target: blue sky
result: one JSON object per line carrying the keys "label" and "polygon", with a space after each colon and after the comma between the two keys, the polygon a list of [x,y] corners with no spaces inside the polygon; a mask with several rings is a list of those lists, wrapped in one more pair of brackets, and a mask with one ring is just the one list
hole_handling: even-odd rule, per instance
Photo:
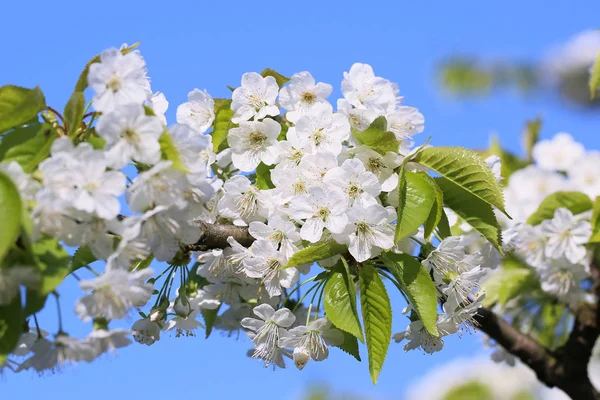
{"label": "blue sky", "polygon": [[[543,56],[548,46],[565,40],[583,29],[598,28],[600,5],[595,0],[566,2],[556,0],[484,2],[349,1],[253,2],[156,1],[48,2],[35,1],[6,3],[2,5],[0,84],[41,85],[51,106],[62,109],[83,66],[95,54],[104,49],[138,41],[149,68],[153,89],[163,91],[172,105],[166,117],[173,122],[176,106],[186,100],[187,92],[195,88],[205,89],[216,98],[230,95],[225,85],[237,86],[242,73],[271,67],[286,75],[308,69],[318,80],[334,84],[333,99],[340,96],[339,86],[343,74],[355,62],[371,63],[377,74],[398,83],[406,104],[419,108],[426,118],[426,130],[419,140],[432,136],[433,145],[486,146],[490,132],[497,131],[503,143],[513,150],[519,150],[519,136],[524,120],[542,114],[544,119],[543,137],[547,137],[559,131],[568,131],[590,148],[600,149],[600,113],[583,111],[549,96],[532,96],[526,100],[506,91],[491,98],[457,102],[441,95],[434,78],[436,63],[451,53],[475,53],[494,58],[533,61]],[[150,348],[137,344],[90,364],[68,369],[65,373],[39,378],[29,373],[3,376],[0,389],[6,397],[79,399],[124,398],[241,398],[249,400],[268,397],[294,399],[311,383],[327,383],[338,391],[366,394],[377,398],[398,398],[410,384],[436,365],[461,355],[469,355],[480,351],[480,337],[468,334],[447,339],[445,351],[431,356],[418,352],[404,353],[401,346],[392,344],[378,386],[371,385],[366,362],[359,363],[335,349],[327,362],[309,364],[301,373],[293,368],[273,372],[245,356],[250,341],[213,335],[210,339],[167,337]],[[89,328],[78,323],[69,308],[80,293],[73,278],[60,288],[69,333],[84,336]],[[399,314],[404,302],[395,294],[393,307],[396,314],[394,332],[404,329],[405,321]],[[52,312],[41,316],[43,327],[55,324]]]}

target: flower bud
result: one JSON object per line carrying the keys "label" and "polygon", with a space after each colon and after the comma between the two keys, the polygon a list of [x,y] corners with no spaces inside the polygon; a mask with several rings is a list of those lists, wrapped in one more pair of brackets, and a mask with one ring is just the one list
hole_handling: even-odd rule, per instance
{"label": "flower bud", "polygon": [[174,304],[173,309],[177,315],[183,318],[185,318],[191,313],[192,309],[192,308],[189,301],[185,295],[181,295],[176,298]]}
{"label": "flower bud", "polygon": [[306,366],[310,359],[310,355],[308,349],[307,349],[303,347],[299,347],[294,349],[293,355],[293,359],[295,364],[299,371],[300,370],[301,370]]}

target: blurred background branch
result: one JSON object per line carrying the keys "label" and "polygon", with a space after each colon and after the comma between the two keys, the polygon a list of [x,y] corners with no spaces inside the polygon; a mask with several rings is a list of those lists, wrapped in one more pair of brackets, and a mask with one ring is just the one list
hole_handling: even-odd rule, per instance
{"label": "blurred background branch", "polygon": [[557,94],[560,99],[584,108],[594,108],[600,105],[599,98],[591,100],[588,85],[591,67],[600,49],[600,30],[592,30],[580,33],[553,51],[545,58],[536,62],[522,62],[515,60],[496,60],[477,55],[454,54],[441,62],[438,67],[438,80],[444,92],[456,98],[467,98],[491,96],[497,91],[508,90],[523,96],[552,93]]}

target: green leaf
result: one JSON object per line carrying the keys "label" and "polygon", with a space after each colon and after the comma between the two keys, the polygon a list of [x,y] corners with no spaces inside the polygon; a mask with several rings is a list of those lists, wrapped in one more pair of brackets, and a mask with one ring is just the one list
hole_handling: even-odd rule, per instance
{"label": "green leaf", "polygon": [[257,188],[262,190],[273,189],[275,186],[271,179],[271,171],[275,166],[268,166],[261,162],[256,169],[256,179],[255,184]]}
{"label": "green leaf", "polygon": [[10,178],[0,171],[0,218],[1,224],[0,235],[0,268],[3,264],[2,261],[19,236],[21,230],[22,218],[22,204],[18,189]]}
{"label": "green leaf", "polygon": [[281,125],[281,131],[277,139],[277,141],[282,141],[287,139],[287,133],[290,127],[287,122],[282,122]]}
{"label": "green leaf", "polygon": [[25,124],[33,118],[46,107],[45,98],[40,88],[28,89],[11,85],[0,87],[0,133],[15,127]]}
{"label": "green leaf", "polygon": [[416,156],[414,160],[424,166],[438,173],[443,177],[484,202],[490,204],[506,214],[502,189],[498,183],[493,173],[482,158],[476,153],[470,150],[458,147],[431,147],[424,150]]}
{"label": "green leaf", "polygon": [[151,254],[142,260],[138,260],[135,265],[134,268],[135,271],[139,271],[148,268],[154,259],[154,256],[155,255]]}
{"label": "green leaf", "polygon": [[324,294],[324,305],[327,317],[338,329],[350,333],[364,343],[364,338],[360,322],[357,306],[357,301],[354,283],[350,276],[346,276],[345,270],[338,268],[338,271],[332,272],[329,277],[325,285]]}
{"label": "green leaf", "polygon": [[511,268],[509,269],[503,268],[498,270],[485,280],[483,285],[486,295],[483,304],[486,307],[490,307],[497,303],[503,306],[511,299],[523,293],[539,287],[539,283],[537,279],[534,271],[528,268]]}
{"label": "green leaf", "polygon": [[104,150],[106,145],[106,141],[102,138],[98,136],[90,136],[86,139],[85,140],[86,142],[91,144],[95,150]]}
{"label": "green leaf", "polygon": [[44,237],[31,245],[33,254],[35,258],[42,280],[39,290],[27,289],[25,312],[27,316],[40,310],[44,305],[47,295],[56,289],[56,288],[70,272],[70,258],[66,250],[54,238]]}
{"label": "green leaf", "polygon": [[65,125],[68,127],[67,133],[70,138],[74,138],[82,124],[84,114],[85,102],[85,98],[83,92],[75,91],[71,96],[68,102],[65,107],[64,112]]}
{"label": "green leaf", "polygon": [[396,225],[395,238],[396,243],[413,233],[422,225],[427,221],[436,201],[436,192],[435,183],[423,171],[415,172],[410,172],[401,170],[399,177],[399,194],[398,221]]}
{"label": "green leaf", "polygon": [[532,153],[534,145],[536,144],[539,138],[542,125],[542,120],[540,116],[535,119],[526,121],[525,127],[522,134],[523,141],[524,145],[524,149],[527,155],[526,160],[529,164],[533,162],[533,157]]}
{"label": "green leaf", "polygon": [[[56,131],[51,128],[49,124],[43,124],[39,126],[36,134],[34,135],[28,130],[24,132],[17,130],[11,132],[4,138],[0,147],[4,151],[2,159],[3,162],[15,161],[18,162],[26,173],[32,173],[42,161],[49,157],[52,144],[57,136]],[[19,132],[25,133],[22,142],[14,135],[19,135]],[[8,139],[10,134],[10,139],[4,148],[4,140]]]}
{"label": "green leaf", "polygon": [[279,87],[282,87],[283,85],[291,80],[290,78],[286,77],[274,70],[269,68],[265,68],[261,73],[262,78],[263,77],[272,76],[276,81]]}
{"label": "green leaf", "polygon": [[347,252],[347,246],[331,240],[320,244],[312,245],[298,251],[291,257],[286,265],[282,269],[313,263],[327,258]]}
{"label": "green leaf", "polygon": [[356,360],[361,361],[359,350],[358,341],[356,337],[351,334],[347,332],[342,332],[344,336],[344,342],[340,345],[335,347],[341,348],[341,350],[354,357]]}
{"label": "green leaf", "polygon": [[[447,237],[452,235],[451,230],[446,212],[442,208],[442,215],[438,225],[438,233],[440,237],[442,240]],[[437,187],[437,182],[436,185]]]}
{"label": "green leaf", "polygon": [[570,328],[569,318],[563,318],[567,308],[562,303],[547,303],[542,305],[542,309],[537,316],[536,321],[539,325],[536,337],[540,344],[553,350],[563,344],[565,339],[559,327],[560,322],[568,324],[562,331],[568,335]]}
{"label": "green leaf", "polygon": [[389,252],[383,252],[380,257],[401,286],[404,293],[407,297],[429,333],[435,336],[439,336],[436,322],[438,314],[437,311],[438,300],[437,295],[437,289],[428,272],[413,256],[404,253],[400,254]]}
{"label": "green leaf", "polygon": [[172,168],[180,171],[184,173],[189,172],[181,160],[179,153],[169,133],[165,130],[159,139],[160,146],[162,158],[166,160],[172,161]]}
{"label": "green leaf", "polygon": [[495,398],[495,396],[490,387],[484,383],[477,380],[464,383],[449,388],[445,395],[440,400],[487,400]]}
{"label": "green leaf", "polygon": [[77,249],[74,253],[70,263],[70,272],[73,272],[98,260],[93,254],[88,246],[82,246]]}
{"label": "green leaf", "polygon": [[9,160],[4,160],[7,152],[25,142],[34,138],[41,128],[42,125],[38,123],[34,123],[34,124],[14,129],[3,135],[0,144],[0,160],[5,161],[11,161]]}
{"label": "green leaf", "polygon": [[[89,69],[92,64],[96,63],[101,61],[100,55],[97,55],[91,59],[86,65],[79,77],[75,87],[75,92],[84,92],[88,85],[88,79]],[[123,55],[127,54],[135,49],[139,46],[139,43],[134,43],[133,45],[120,50]]]}
{"label": "green leaf", "polygon": [[359,269],[360,291],[362,314],[364,325],[369,362],[369,369],[372,381],[376,384],[379,375],[383,366],[391,339],[392,325],[392,312],[389,298],[384,283],[374,267],[368,264]]}
{"label": "green leaf", "polygon": [[228,100],[219,105],[219,108],[215,103],[215,115],[214,126],[212,136],[213,149],[215,153],[217,153],[227,148],[228,148],[227,137],[229,130],[237,125],[230,121],[235,112],[230,108],[231,104],[231,100]]}
{"label": "green leaf", "polygon": [[493,136],[491,140],[489,152],[491,154],[496,155],[500,158],[501,170],[501,175],[505,182],[506,182],[512,174],[516,171],[526,167],[529,163],[513,154],[503,149],[502,148],[498,139],[497,136]]}
{"label": "green leaf", "polygon": [[592,229],[592,234],[589,240],[589,243],[600,243],[600,195],[595,200],[593,208],[593,213],[591,221]]}
{"label": "green leaf", "polygon": [[206,332],[205,337],[207,338],[209,337],[211,333],[218,314],[219,310],[221,306],[219,305],[220,306],[215,309],[207,309],[201,308],[201,313],[204,319],[205,323],[205,330]]}
{"label": "green leaf", "polygon": [[595,99],[598,89],[600,86],[600,53],[598,53],[595,60],[592,70],[590,74],[589,82],[590,94],[590,99],[593,100]]}
{"label": "green leaf", "polygon": [[496,247],[500,253],[503,253],[501,242],[501,228],[490,204],[482,200],[471,192],[445,178],[435,178],[436,182],[442,191],[445,205],[454,211],[460,217],[480,233],[492,244]]}
{"label": "green leaf", "polygon": [[539,206],[537,210],[527,219],[527,224],[532,225],[537,225],[545,220],[553,218],[555,211],[559,208],[566,208],[576,215],[594,208],[594,205],[590,198],[586,194],[579,192],[556,192],[546,197]]}
{"label": "green leaf", "polygon": [[8,304],[0,306],[0,365],[3,365],[8,355],[13,351],[19,340],[20,335],[23,331],[24,319],[21,307],[21,297],[18,291],[16,297]]}
{"label": "green leaf", "polygon": [[399,147],[400,142],[396,139],[395,135],[387,130],[387,120],[382,116],[375,119],[367,129],[361,132],[353,129],[352,133],[358,142],[369,147],[382,155],[385,155],[389,152],[397,152]]}
{"label": "green leaf", "polygon": [[435,196],[434,203],[424,225],[424,238],[427,242],[431,236],[436,228],[443,222],[442,219],[444,214],[443,205],[443,194],[441,190],[435,182],[429,175],[425,175],[430,183],[434,188]]}

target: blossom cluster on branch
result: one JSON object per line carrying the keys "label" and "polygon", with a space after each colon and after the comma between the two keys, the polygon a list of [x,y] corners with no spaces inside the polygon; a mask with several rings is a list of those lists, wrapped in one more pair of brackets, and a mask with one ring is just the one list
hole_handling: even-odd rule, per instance
{"label": "blossom cluster on branch", "polygon": [[[366,342],[371,378],[376,382],[392,338],[405,343],[405,350],[421,348],[429,354],[443,348],[443,336],[478,328],[477,316],[483,304],[508,307],[523,294],[522,287],[490,295],[489,283],[508,270],[506,260],[519,263],[518,272],[541,285],[541,293],[573,306],[589,300],[587,285],[596,215],[592,216],[597,175],[585,176],[574,163],[594,163],[594,157],[565,135],[532,146],[536,164],[514,171],[507,181],[508,153],[484,154],[462,148],[415,146],[413,136],[424,130],[424,118],[416,108],[405,106],[396,84],[375,75],[370,65],[356,63],[343,76],[340,99],[333,106],[328,100],[334,88],[303,71],[288,78],[272,70],[245,73],[229,99],[211,97],[206,91],[191,90],[186,103],[177,106],[176,124],[168,125],[164,115],[169,105],[164,95],[151,89],[144,59],[134,46],[106,50],[87,65],[63,113],[47,106],[39,88],[0,87],[0,99],[8,99],[8,111],[0,110],[0,199],[7,199],[0,216],[7,219],[6,236],[0,244],[0,318],[9,329],[1,336],[0,359],[3,369],[45,371],[97,357],[135,341],[151,346],[167,331],[183,337],[218,330],[230,335],[244,331],[253,343],[252,357],[283,368],[288,357],[302,370],[310,360],[323,361],[333,345],[360,360],[358,341]],[[83,293],[73,308],[80,321],[94,325],[86,338],[69,336],[59,317],[59,330],[50,338],[36,318],[50,296],[59,304],[58,284],[69,275],[78,280]],[[408,327],[392,336],[392,309],[388,288],[400,291],[407,303]],[[142,316],[129,330],[109,327],[136,311]],[[571,192],[554,193],[568,179]],[[90,86],[94,94],[86,106],[84,92]],[[501,182],[507,182],[507,214]],[[79,278],[86,270],[95,275],[89,279]]]}

